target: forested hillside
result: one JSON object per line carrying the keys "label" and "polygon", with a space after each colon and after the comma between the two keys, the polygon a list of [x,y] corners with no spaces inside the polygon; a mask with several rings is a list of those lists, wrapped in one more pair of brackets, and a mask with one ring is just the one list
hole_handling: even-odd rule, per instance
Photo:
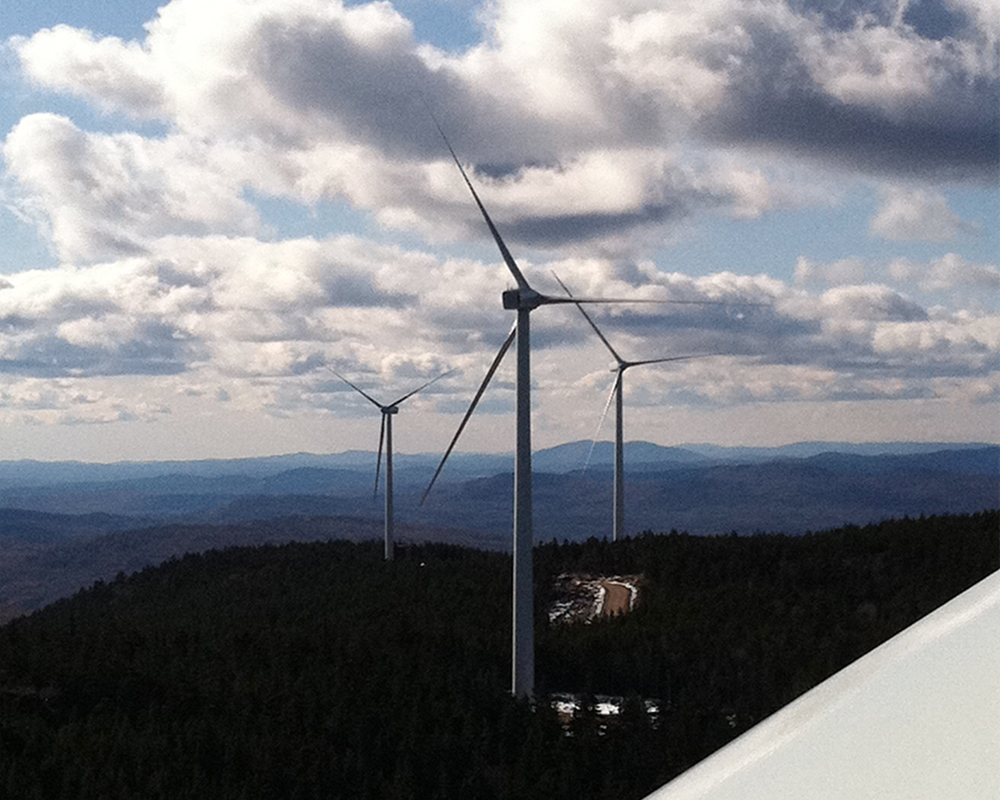
{"label": "forested hillside", "polygon": [[[98,585],[0,628],[0,797],[34,798],[640,798],[833,672],[999,567],[998,512],[900,520],[797,537],[775,535],[704,537],[647,534],[614,544],[602,541],[542,545],[536,549],[537,702],[532,706],[509,698],[509,556],[442,545],[409,546],[392,565],[381,562],[379,543],[332,542],[237,548],[188,556]],[[549,625],[545,613],[554,578],[565,572],[642,575],[640,602],[631,613],[601,622]],[[582,692],[582,710],[568,724],[549,706],[550,694]],[[593,711],[594,694],[625,696],[621,715],[601,718]],[[658,713],[647,713],[642,700],[654,700]]]}

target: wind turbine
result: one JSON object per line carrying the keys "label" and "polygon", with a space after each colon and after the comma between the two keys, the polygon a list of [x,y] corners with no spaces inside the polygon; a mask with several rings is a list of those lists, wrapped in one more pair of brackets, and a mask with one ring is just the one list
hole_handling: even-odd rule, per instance
{"label": "wind turbine", "polygon": [[393,483],[393,474],[392,417],[398,413],[400,404],[406,400],[452,372],[451,370],[441,374],[389,404],[380,403],[356,385],[331,368],[327,369],[381,410],[382,419],[380,431],[373,498],[377,495],[382,457],[383,443],[385,444],[386,463],[385,474],[384,554],[385,561],[392,561],[394,556]]}
{"label": "wind turbine", "polygon": [[[612,370],[615,374],[615,379],[599,423],[595,440],[601,429],[613,399],[616,411],[615,427],[614,474],[613,518],[612,541],[617,541],[624,533],[624,464],[623,441],[623,383],[625,370],[633,367],[665,363],[703,357],[703,355],[689,355],[630,361],[622,358],[582,306],[578,302],[576,306],[618,364]],[[572,293],[558,276],[554,276],[568,296],[572,298]]]}
{"label": "wind turbine", "polygon": [[500,349],[425,493],[426,498],[487,385],[516,336],[517,342],[516,373],[516,437],[514,478],[513,575],[512,692],[515,697],[533,696],[534,678],[532,488],[530,378],[530,313],[542,305],[617,302],[659,302],[630,299],[553,297],[539,293],[530,286],[510,253],[440,125],[434,122],[485,221],[517,288],[502,292],[502,308],[517,312],[516,321]]}

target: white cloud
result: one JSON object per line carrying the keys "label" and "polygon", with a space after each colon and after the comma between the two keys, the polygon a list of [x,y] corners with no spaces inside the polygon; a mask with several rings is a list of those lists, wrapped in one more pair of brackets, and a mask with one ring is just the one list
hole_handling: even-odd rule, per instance
{"label": "white cloud", "polygon": [[94,100],[107,110],[122,110],[137,117],[155,117],[164,115],[164,87],[162,78],[148,52],[137,42],[124,42],[114,37],[96,38],[92,32],[58,24],[55,28],[41,30],[31,37],[14,37],[11,42],[21,61],[25,72],[38,83],[53,89],[72,93]]}
{"label": "white cloud", "polygon": [[149,386],[130,386],[123,392],[123,386],[96,385],[91,380],[86,386],[73,379],[46,380],[35,378],[22,378],[5,381],[0,392],[0,410],[13,415],[23,423],[61,426],[110,423],[122,421],[156,422],[171,414],[171,409],[158,398]]}
{"label": "white cloud", "polygon": [[889,266],[889,272],[893,279],[899,282],[916,282],[921,291],[928,292],[946,291],[962,287],[967,287],[990,294],[996,293],[1000,288],[1000,268],[992,264],[971,263],[954,253],[949,253],[939,259],[924,263],[919,263],[904,259],[896,259]]}
{"label": "white cloud", "polygon": [[832,285],[859,284],[863,282],[865,277],[865,264],[863,260],[855,257],[848,258],[826,263],[817,263],[801,255],[797,260],[794,271],[794,280],[796,286],[804,287],[811,283],[824,283]]}
{"label": "white cloud", "polygon": [[976,366],[990,365],[995,369],[1000,348],[1000,316],[974,316],[962,314],[945,319],[936,319],[911,322],[888,322],[879,325],[874,333],[873,346],[875,353],[886,356],[918,356],[926,354],[936,354],[942,358],[953,359],[957,357],[970,360]]}
{"label": "white cloud", "polygon": [[233,160],[193,139],[177,136],[155,141],[130,133],[109,135],[82,132],[67,118],[50,114],[34,114],[23,118],[8,135],[2,151],[40,225],[48,229],[61,257],[70,263],[144,252],[150,240],[167,234],[250,233],[260,227],[256,210],[241,198],[240,178],[228,170]]}
{"label": "white cloud", "polygon": [[[324,363],[376,375],[385,382],[428,376],[454,365],[474,375],[483,369],[511,323],[495,298],[506,279],[501,267],[460,260],[438,260],[426,254],[377,245],[351,237],[271,243],[220,238],[160,240],[164,252],[84,267],[6,275],[9,287],[0,291],[0,368],[9,374],[45,377],[166,374],[279,379],[312,373]],[[762,364],[833,371],[847,381],[854,375],[887,370],[907,380],[920,380],[913,364],[886,365],[880,356],[909,348],[916,331],[948,343],[948,352],[937,356],[938,369],[964,374],[997,354],[1000,343],[985,334],[991,318],[935,315],[883,285],[838,285],[816,296],[768,277],[719,273],[699,278],[662,272],[645,263],[640,287],[619,277],[615,261],[569,259],[553,264],[576,293],[729,304],[595,306],[592,313],[626,357],[659,357],[666,341],[672,354],[709,352],[756,358]],[[571,305],[537,313],[534,340],[540,354],[594,345],[589,329]],[[549,265],[534,265],[540,289],[554,282],[540,279]]]}
{"label": "white cloud", "polygon": [[997,65],[989,47],[978,47],[970,42],[959,42],[921,37],[914,29],[897,19],[887,25],[861,17],[853,28],[838,31],[820,30],[810,32],[802,52],[811,75],[831,96],[843,102],[880,109],[893,116],[904,117],[916,114],[932,106],[940,107],[964,100],[964,92],[952,97],[940,97],[952,89],[956,76],[964,74],[973,79],[995,79]]}
{"label": "white cloud", "polygon": [[918,188],[890,186],[883,191],[880,207],[869,223],[869,233],[893,241],[914,240],[932,242],[949,242],[960,234],[977,232],[977,226],[962,219],[948,207],[947,199],[939,192]]}

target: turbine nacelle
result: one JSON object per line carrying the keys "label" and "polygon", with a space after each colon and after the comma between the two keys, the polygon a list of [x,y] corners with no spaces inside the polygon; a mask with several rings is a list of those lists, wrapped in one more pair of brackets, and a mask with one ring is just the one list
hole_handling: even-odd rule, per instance
{"label": "turbine nacelle", "polygon": [[529,287],[523,288],[509,289],[502,292],[502,305],[505,310],[533,310],[546,301],[545,297]]}

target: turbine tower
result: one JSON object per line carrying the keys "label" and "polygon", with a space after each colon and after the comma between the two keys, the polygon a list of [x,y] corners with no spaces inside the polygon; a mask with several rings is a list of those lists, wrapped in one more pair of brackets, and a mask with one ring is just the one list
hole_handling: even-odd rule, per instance
{"label": "turbine tower", "polygon": [[[617,365],[612,370],[615,374],[615,379],[599,423],[595,440],[603,425],[612,401],[615,400],[615,431],[613,521],[612,542],[625,535],[624,520],[624,474],[623,429],[623,383],[625,370],[633,367],[700,358],[704,355],[689,355],[630,361],[623,359],[610,343],[591,317],[578,302],[576,306],[615,360]],[[554,276],[569,297],[573,294],[558,275]]]}
{"label": "turbine tower", "polygon": [[380,431],[373,498],[377,495],[382,457],[383,443],[385,447],[385,503],[384,526],[384,557],[386,561],[392,561],[394,557],[394,546],[393,469],[392,419],[399,411],[399,405],[406,400],[452,372],[453,370],[445,372],[389,404],[380,403],[353,383],[331,368],[327,369],[381,410],[382,419]]}
{"label": "turbine tower", "polygon": [[516,374],[516,436],[514,482],[513,555],[513,575],[512,692],[515,697],[533,696],[534,681],[533,574],[531,409],[530,402],[530,313],[540,306],[555,304],[609,302],[658,302],[643,300],[626,300],[556,297],[540,294],[529,285],[492,221],[455,152],[440,126],[434,121],[486,224],[517,287],[501,293],[503,309],[516,311],[516,322],[501,347],[424,495],[426,498],[480,398],[515,337],[517,341]]}

